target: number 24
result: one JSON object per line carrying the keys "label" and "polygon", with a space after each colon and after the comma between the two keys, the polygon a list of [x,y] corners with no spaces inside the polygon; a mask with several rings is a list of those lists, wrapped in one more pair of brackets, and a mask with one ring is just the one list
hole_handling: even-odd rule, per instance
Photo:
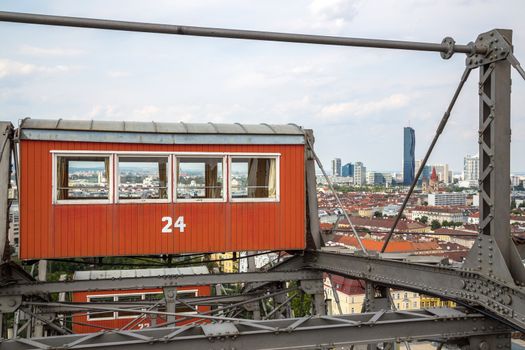
{"label": "number 24", "polygon": [[179,229],[180,232],[183,233],[185,229],[186,225],[184,222],[184,216],[179,216],[176,220],[174,224],[173,223],[173,218],[168,216],[164,216],[166,217],[162,217],[162,223],[166,223],[162,229],[162,233],[171,233],[173,232],[172,227]]}

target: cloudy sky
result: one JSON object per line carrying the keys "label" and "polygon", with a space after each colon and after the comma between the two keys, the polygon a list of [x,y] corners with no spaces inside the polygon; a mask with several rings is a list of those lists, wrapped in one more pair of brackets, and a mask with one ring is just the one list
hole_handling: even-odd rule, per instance
{"label": "cloudy sky", "polygon": [[[295,123],[315,130],[317,151],[328,169],[331,157],[340,157],[345,162],[363,161],[370,170],[401,170],[403,126],[411,125],[416,131],[416,157],[422,157],[464,69],[464,55],[458,54],[449,60],[443,60],[438,53],[410,52],[174,36],[0,23],[0,119],[16,122],[23,117],[155,121],[274,123]],[[525,2],[521,0],[418,0],[396,1],[392,0],[218,1],[131,0],[123,1],[13,1],[5,0],[0,3],[0,10],[188,25],[437,42],[450,35],[461,45],[473,41],[479,33],[495,28],[513,28],[516,56],[525,64]],[[476,72],[471,77],[431,158],[431,163],[448,162],[455,171],[461,171],[464,154],[477,154],[478,97]],[[525,82],[513,71],[512,144],[512,171],[525,171]]]}

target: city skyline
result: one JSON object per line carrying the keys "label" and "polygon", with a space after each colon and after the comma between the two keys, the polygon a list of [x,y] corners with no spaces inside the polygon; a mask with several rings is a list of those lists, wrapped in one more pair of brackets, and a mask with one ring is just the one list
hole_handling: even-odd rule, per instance
{"label": "city skyline", "polygon": [[[418,133],[417,159],[422,159],[464,69],[464,55],[456,54],[449,60],[440,59],[440,54],[231,40],[166,36],[1,23],[4,44],[0,61],[0,118],[18,124],[18,120],[25,117],[141,121],[252,123],[294,123],[314,130],[316,153],[327,167],[333,157],[366,161],[368,168],[381,170],[400,170],[402,140],[394,130],[409,123]],[[478,34],[493,28],[513,28],[515,43],[525,42],[525,25],[520,16],[523,5],[521,1],[508,1],[504,7],[500,1],[488,0],[476,16],[471,16],[472,5],[467,2],[438,2],[424,1],[408,3],[306,0],[283,4],[276,1],[251,3],[237,1],[186,3],[181,2],[163,3],[162,11],[145,1],[134,0],[111,11],[103,1],[76,3],[53,0],[45,1],[2,1],[2,10],[154,22],[359,37],[440,42],[446,36],[452,36],[458,43],[465,44],[475,39]],[[429,163],[449,163],[452,169],[461,169],[464,155],[478,153],[478,77],[473,73],[462,92]],[[517,97],[525,95],[525,84],[517,78],[513,69],[512,126],[512,172],[525,171],[525,159],[520,150],[525,149],[525,100]],[[525,47],[516,44],[515,57],[525,57]],[[378,16],[377,7],[385,10],[385,16]]]}

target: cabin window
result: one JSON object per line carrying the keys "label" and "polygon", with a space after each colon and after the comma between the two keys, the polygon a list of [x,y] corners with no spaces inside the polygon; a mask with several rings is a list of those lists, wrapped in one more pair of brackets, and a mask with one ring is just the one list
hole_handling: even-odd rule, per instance
{"label": "cabin window", "polygon": [[[116,301],[124,303],[138,303],[142,301],[142,294],[127,294],[123,295],[119,295],[116,297]],[[123,318],[136,317],[140,315],[140,312],[128,311],[118,311],[117,314],[117,318]],[[136,309],[137,309],[141,308],[137,305]]]}
{"label": "cabin window", "polygon": [[[175,306],[176,310],[174,310],[178,313],[196,313],[196,310],[192,309],[188,304],[182,303],[178,301]],[[177,299],[178,299],[190,298],[198,296],[196,291],[177,291]]]}
{"label": "cabin window", "polygon": [[167,201],[169,196],[169,156],[118,156],[118,197],[119,201]]}
{"label": "cabin window", "polygon": [[56,156],[56,199],[60,201],[65,201],[72,200],[76,201],[85,200],[83,201],[91,200],[106,201],[110,199],[110,156],[88,156],[77,155],[73,156]]}
{"label": "cabin window", "polygon": [[150,305],[153,306],[155,303],[157,306],[154,310],[161,312],[166,312],[165,302],[163,301],[164,297],[164,293],[148,293],[144,295],[144,300],[154,304]]}
{"label": "cabin window", "polygon": [[224,161],[223,157],[177,157],[177,163],[176,172],[177,176],[176,183],[176,198],[179,200],[223,200],[225,191],[224,186]]}
{"label": "cabin window", "polygon": [[230,197],[234,200],[278,200],[278,159],[275,157],[232,157],[230,169]]}
{"label": "cabin window", "polygon": [[[197,297],[198,293],[197,291],[186,291],[177,291],[176,295],[177,301],[175,307],[177,313],[196,313],[196,311],[184,303],[181,302],[180,299],[190,298]],[[149,302],[159,303],[159,308],[158,306],[157,311],[166,312],[166,306],[164,300],[163,302],[164,297],[164,293],[149,293],[145,295],[144,301],[145,300]],[[160,304],[159,301],[163,301]]]}
{"label": "cabin window", "polygon": [[[88,320],[113,319],[114,317],[114,312],[112,311],[89,311],[87,317],[88,315]],[[89,296],[88,298],[88,302],[99,303],[113,303],[114,301],[114,297],[112,296]]]}

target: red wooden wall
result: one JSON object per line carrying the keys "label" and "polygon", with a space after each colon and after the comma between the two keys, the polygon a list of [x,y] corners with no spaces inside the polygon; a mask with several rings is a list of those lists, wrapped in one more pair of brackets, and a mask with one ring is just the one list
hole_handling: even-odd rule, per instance
{"label": "red wooden wall", "polygon": [[[73,314],[73,322],[72,329],[74,333],[91,333],[108,329],[118,329],[124,327],[134,319],[132,318],[121,318],[101,320],[88,320],[86,312]],[[88,302],[88,296],[102,295],[107,296],[114,294],[118,295],[140,293],[162,293],[162,289],[144,289],[142,290],[100,291],[86,292],[73,292],[72,299],[73,302]],[[186,287],[179,287],[176,289],[182,291],[187,290],[197,290],[197,296],[211,296],[211,290],[210,286],[190,286]],[[148,315],[133,323],[133,327],[128,327],[127,330],[149,328],[152,324],[151,317]],[[179,326],[202,319],[190,318],[190,319],[175,323],[175,325]],[[166,317],[158,315],[155,322],[159,325],[166,322]],[[197,309],[200,312],[210,311],[210,306],[198,306]],[[177,316],[178,319],[183,316]]]}
{"label": "red wooden wall", "polygon": [[[208,252],[242,251],[279,249],[284,250],[305,249],[305,198],[304,145],[162,145],[44,141],[22,140],[20,147],[20,259],[149,255]],[[212,152],[280,153],[280,202],[166,203],[52,204],[52,150],[111,151]],[[161,233],[162,225],[161,219],[165,216],[177,217],[184,216],[187,225],[184,234],[175,230],[172,234]]]}

